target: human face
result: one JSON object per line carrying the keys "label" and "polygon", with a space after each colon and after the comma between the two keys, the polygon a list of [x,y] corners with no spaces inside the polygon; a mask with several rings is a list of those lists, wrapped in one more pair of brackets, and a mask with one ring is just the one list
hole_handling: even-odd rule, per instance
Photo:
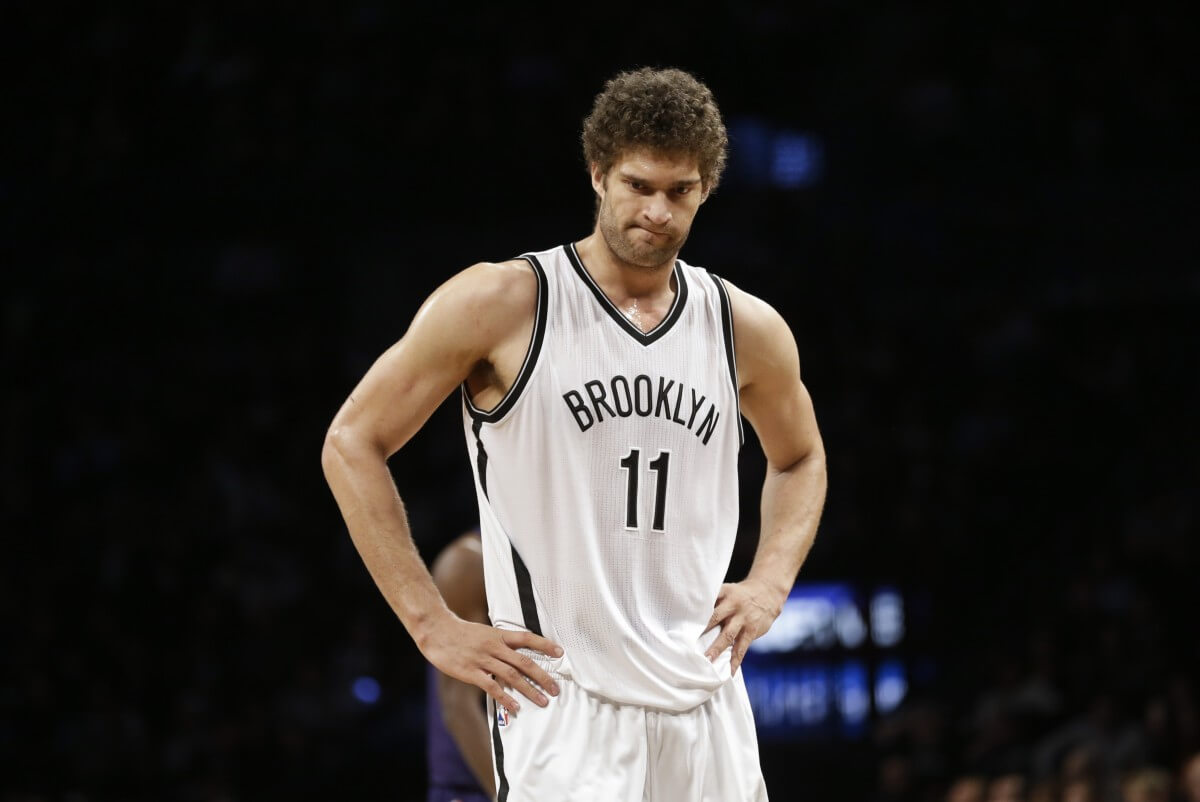
{"label": "human face", "polygon": [[592,184],[600,199],[597,227],[611,252],[622,262],[636,268],[655,269],[673,262],[686,240],[694,217],[705,197],[696,160],[689,158],[672,156],[648,149],[640,149],[621,155],[606,173],[601,173],[596,165],[592,169]]}

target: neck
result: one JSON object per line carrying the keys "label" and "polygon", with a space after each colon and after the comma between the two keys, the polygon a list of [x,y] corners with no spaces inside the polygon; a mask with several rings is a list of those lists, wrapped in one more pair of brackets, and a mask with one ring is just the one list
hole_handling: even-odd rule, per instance
{"label": "neck", "polygon": [[651,298],[664,294],[673,295],[672,278],[676,255],[662,264],[652,267],[631,264],[620,259],[608,246],[602,234],[595,230],[591,235],[576,243],[576,251],[593,279],[615,300],[617,295],[626,298]]}

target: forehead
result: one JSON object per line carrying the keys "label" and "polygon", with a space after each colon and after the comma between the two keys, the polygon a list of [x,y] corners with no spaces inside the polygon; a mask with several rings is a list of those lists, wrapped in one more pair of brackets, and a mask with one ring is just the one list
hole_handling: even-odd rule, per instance
{"label": "forehead", "polygon": [[684,154],[676,154],[648,148],[639,148],[623,152],[617,157],[612,168],[617,174],[626,174],[651,179],[666,181],[694,181],[700,179],[698,162],[695,157]]}

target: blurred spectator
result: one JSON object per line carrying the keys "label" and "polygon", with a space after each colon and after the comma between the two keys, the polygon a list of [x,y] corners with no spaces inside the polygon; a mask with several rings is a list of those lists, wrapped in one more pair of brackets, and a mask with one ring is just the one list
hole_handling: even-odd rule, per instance
{"label": "blurred spectator", "polygon": [[947,791],[943,802],[986,802],[985,795],[987,788],[987,781],[982,775],[965,775],[954,780]]}
{"label": "blurred spectator", "polygon": [[1103,802],[1093,780],[1086,778],[1077,778],[1064,782],[1062,791],[1061,802]]}
{"label": "blurred spectator", "polygon": [[1155,768],[1143,768],[1132,773],[1126,777],[1122,783],[1122,802],[1170,802],[1171,788],[1171,777],[1169,773],[1161,769]]}
{"label": "blurred spectator", "polygon": [[914,799],[914,793],[911,762],[907,757],[900,755],[891,755],[882,759],[878,768],[878,789],[872,798],[872,802],[909,802]]}
{"label": "blurred spectator", "polygon": [[1184,802],[1200,802],[1200,751],[1183,762],[1179,775],[1179,786]]}
{"label": "blurred spectator", "polygon": [[1024,775],[1013,773],[993,777],[988,783],[984,802],[1026,802],[1026,790],[1027,782]]}
{"label": "blurred spectator", "polygon": [[[1,561],[0,772],[5,800],[421,799],[423,664],[362,570],[320,477],[317,456],[325,424],[370,357],[402,334],[420,298],[481,253],[500,260],[527,246],[529,220],[564,241],[585,228],[593,202],[572,137],[599,78],[633,63],[681,63],[704,76],[731,117],[762,120],[762,149],[734,140],[729,181],[704,208],[711,218],[684,255],[779,303],[795,330],[830,456],[830,499],[804,577],[920,586],[932,599],[923,657],[938,669],[915,704],[875,719],[878,742],[857,750],[833,740],[826,769],[794,781],[808,797],[911,799],[934,787],[956,802],[998,798],[1031,798],[1058,784],[1063,802],[1113,802],[1147,766],[1178,767],[1181,799],[1200,802],[1200,650],[1195,633],[1195,577],[1200,571],[1196,477],[1200,281],[1188,205],[1200,180],[1184,115],[1193,105],[1190,29],[1164,13],[1095,6],[1060,20],[1048,5],[990,3],[940,11],[845,4],[722,4],[715,14],[655,17],[618,37],[500,8],[431,7],[419,26],[398,5],[305,3],[284,15],[254,4],[111,5],[65,19],[48,5],[16,4],[8,31],[15,84],[0,176],[6,290],[0,308],[4,381],[0,490],[7,556]],[[475,516],[465,449],[445,449],[463,426],[453,397],[392,465],[423,554]],[[802,131],[821,147],[822,171],[802,188],[773,182],[773,136]],[[745,574],[757,535],[758,503],[749,474],[731,576]],[[537,42],[535,50],[480,45],[504,40]]]}

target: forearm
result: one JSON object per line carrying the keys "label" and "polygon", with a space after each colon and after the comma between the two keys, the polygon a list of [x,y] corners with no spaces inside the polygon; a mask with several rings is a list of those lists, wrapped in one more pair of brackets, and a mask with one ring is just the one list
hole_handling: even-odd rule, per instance
{"label": "forearm", "polygon": [[322,464],[327,480],[344,518],[353,542],[369,572],[386,600],[419,646],[434,620],[449,613],[412,539],[404,507],[387,466],[386,456],[348,435],[331,431],[322,453]]}
{"label": "forearm", "polygon": [[442,706],[442,715],[447,729],[472,773],[487,794],[494,797],[496,790],[491,751],[489,721],[482,703],[482,695],[472,686],[466,685],[440,674],[438,690]]}
{"label": "forearm", "polygon": [[818,448],[786,469],[778,470],[768,467],[761,500],[761,529],[759,543],[748,578],[760,581],[776,593],[781,604],[788,594],[815,538],[826,494],[826,470],[824,452]]}

